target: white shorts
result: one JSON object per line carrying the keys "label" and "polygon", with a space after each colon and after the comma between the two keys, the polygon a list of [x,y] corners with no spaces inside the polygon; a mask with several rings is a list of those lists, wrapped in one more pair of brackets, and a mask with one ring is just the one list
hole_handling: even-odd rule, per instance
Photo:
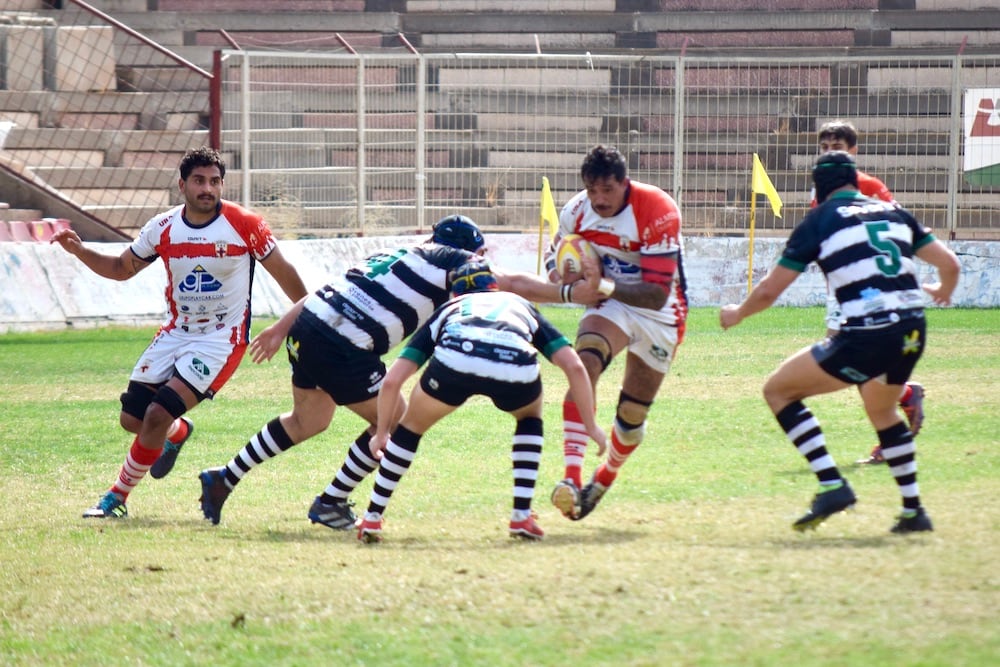
{"label": "white shorts", "polygon": [[629,336],[628,350],[637,356],[651,368],[666,375],[669,371],[677,344],[678,332],[677,327],[662,322],[646,315],[639,309],[627,306],[616,300],[611,299],[604,302],[598,307],[588,307],[583,316],[596,315],[608,320]]}
{"label": "white shorts", "polygon": [[183,337],[162,329],[156,335],[136,363],[129,380],[144,383],[158,385],[166,382],[176,374],[197,392],[209,398],[224,385],[236,370],[246,351],[246,345],[234,345],[230,340],[228,329],[224,336],[213,336]]}
{"label": "white shorts", "polygon": [[826,302],[826,312],[825,321],[827,330],[834,331],[839,331],[841,326],[842,314],[840,305],[835,296],[828,292]]}

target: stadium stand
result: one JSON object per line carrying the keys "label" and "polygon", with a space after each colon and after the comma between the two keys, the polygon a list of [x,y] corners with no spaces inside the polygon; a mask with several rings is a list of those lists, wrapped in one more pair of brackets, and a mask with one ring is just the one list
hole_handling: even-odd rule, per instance
{"label": "stadium stand", "polygon": [[0,221],[0,242],[48,242],[52,237],[54,233],[62,229],[72,228],[71,220],[59,218],[43,218],[43,219]]}
{"label": "stadium stand", "polygon": [[[211,70],[213,50],[230,45],[292,49],[401,47],[406,41],[425,53],[464,51],[530,52],[541,46],[545,53],[703,50],[738,48],[824,46],[836,49],[912,47],[951,53],[958,48],[988,47],[1000,43],[1000,0],[810,0],[214,0],[91,0],[89,4],[186,59],[193,68],[176,62],[119,31],[93,30],[65,33],[95,53],[94,66],[62,75],[54,67],[51,82],[37,66],[16,69],[16,62],[36,63],[42,29],[71,28],[90,20],[71,1],[9,0],[1,12],[26,12],[4,32],[8,51],[15,42],[20,50],[7,57],[6,90],[0,90],[0,121],[13,124],[2,145],[4,157],[30,166],[33,174],[128,237],[140,224],[169,203],[175,184],[177,159],[185,148],[207,142],[209,95],[207,79],[196,70]],[[762,136],[784,131],[783,145],[762,147],[780,155],[789,168],[799,169],[814,154],[814,126],[779,127],[771,116],[740,118]],[[818,97],[803,93],[792,118],[812,119],[833,114],[850,117],[866,130],[865,144],[874,154],[888,135],[901,129],[897,118],[893,127],[878,127],[879,118],[866,122],[869,111],[862,103],[830,109]],[[653,113],[614,117],[567,113],[562,129],[582,133],[612,129],[669,130],[674,119]],[[505,109],[480,109],[474,114],[430,114],[425,123],[430,132],[488,131],[515,123]],[[518,151],[465,152],[460,155],[431,149],[427,158],[430,168],[457,159],[501,169],[531,155],[529,136]],[[717,166],[744,169],[743,158],[721,146],[693,144],[684,164],[693,170]],[[898,93],[900,72],[887,69],[867,74],[869,87],[906,114],[907,97]],[[280,168],[329,157],[333,166],[352,166],[354,153],[348,148],[321,155],[274,156],[264,167]],[[731,197],[731,184],[712,187],[693,181],[685,193],[693,203],[717,207]],[[717,91],[741,74],[716,68],[690,74],[686,85]],[[303,132],[350,124],[352,116],[302,111],[297,119]],[[906,131],[922,135],[921,146],[935,144],[944,131],[923,107],[911,115],[921,123]],[[369,164],[390,168],[413,162],[409,152],[390,147],[369,153]],[[400,113],[371,114],[369,131],[407,126],[413,120]],[[452,77],[467,77],[472,87],[499,73],[483,70],[441,70],[442,82],[454,84]],[[666,167],[673,156],[666,147],[647,151],[642,158],[648,168]],[[907,155],[882,155],[867,165],[875,172],[897,168]],[[923,181],[930,203],[947,191],[930,173],[913,176]],[[390,201],[403,196],[391,183],[373,187],[373,201]],[[452,185],[431,183],[430,196],[444,199],[457,194]],[[707,128],[712,118],[693,114],[685,118],[686,128]],[[291,69],[279,76],[286,82],[306,84],[304,71]],[[612,95],[620,80],[589,82]],[[576,153],[545,156],[545,160],[577,162]],[[127,205],[116,192],[127,191],[143,205]],[[649,74],[650,85],[671,86],[671,81]],[[278,125],[269,140],[278,142],[286,128]],[[983,229],[991,228],[990,209],[984,209]],[[770,82],[765,85],[795,87],[795,82]],[[110,39],[114,60],[103,57]],[[342,190],[341,183],[314,186]],[[573,183],[553,183],[569,191]],[[793,211],[808,204],[792,201]],[[404,76],[387,68],[387,77]],[[276,93],[284,104],[288,93]]]}
{"label": "stadium stand", "polygon": [[7,223],[10,233],[11,239],[16,242],[33,242],[37,241],[32,231],[32,227],[30,223],[26,221],[16,220],[12,220]]}

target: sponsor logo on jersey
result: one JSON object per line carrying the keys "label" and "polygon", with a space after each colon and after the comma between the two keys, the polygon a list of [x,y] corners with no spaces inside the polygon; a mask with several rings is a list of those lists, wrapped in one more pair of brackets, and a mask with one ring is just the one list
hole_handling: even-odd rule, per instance
{"label": "sponsor logo on jersey", "polygon": [[212,371],[207,364],[196,357],[192,359],[189,369],[204,377],[208,377]]}
{"label": "sponsor logo on jersey", "polygon": [[299,358],[299,352],[300,342],[293,339],[290,337],[286,339],[286,349],[288,353],[293,359],[298,360]]}
{"label": "sponsor logo on jersey", "polygon": [[903,355],[911,354],[915,354],[919,353],[921,347],[920,334],[918,330],[913,330],[909,335],[904,336],[903,347]]}
{"label": "sponsor logo on jersey", "polygon": [[178,286],[178,291],[185,293],[209,293],[216,292],[222,288],[222,283],[209,273],[201,265],[197,265],[191,273],[184,278]]}
{"label": "sponsor logo on jersey", "polygon": [[670,360],[670,354],[669,350],[663,348],[656,345],[652,345],[649,351],[651,355],[658,360],[662,362]]}

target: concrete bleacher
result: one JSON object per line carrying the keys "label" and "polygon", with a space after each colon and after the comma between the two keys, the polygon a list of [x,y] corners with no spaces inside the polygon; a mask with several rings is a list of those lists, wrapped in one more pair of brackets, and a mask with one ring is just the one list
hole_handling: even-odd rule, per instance
{"label": "concrete bleacher", "polygon": [[[217,0],[87,0],[94,6],[207,70],[215,47],[229,46],[220,29],[242,46],[290,49],[401,48],[400,35],[423,52],[575,52],[696,52],[721,48],[878,47],[913,46],[954,49],[960,41],[973,48],[1000,43],[1000,0],[962,0],[631,0]],[[31,166],[34,173],[116,227],[129,232],[165,206],[176,192],[176,162],[184,148],[207,142],[208,80],[114,31],[114,63],[100,57],[85,90],[0,90],[0,121],[14,122],[3,152]],[[950,105],[948,94],[939,95],[940,109],[932,110],[926,96],[908,98],[905,85],[938,85],[939,71],[884,67],[866,71],[869,95],[833,102],[814,92],[833,84],[837,69],[825,64],[756,83],[803,93],[790,118],[750,114],[728,121],[697,113],[697,106],[722,103],[720,88],[747,87],[745,68],[687,71],[685,89],[706,94],[686,119],[684,129],[706,135],[727,129],[719,123],[743,123],[759,140],[759,151],[779,156],[788,171],[771,174],[783,191],[806,190],[794,174],[815,152],[815,120],[835,116],[849,117],[865,130],[865,147],[878,154],[879,130],[911,132],[927,156],[925,172],[899,171],[909,157],[903,152],[864,164],[873,171],[890,170],[929,188],[926,203],[941,199],[940,168],[932,149],[940,143]],[[483,173],[445,181],[428,174],[428,196],[441,200],[488,186],[492,174],[530,163],[577,168],[578,151],[535,153],[533,132],[566,133],[566,145],[577,145],[570,135],[636,131],[669,135],[674,118],[661,114],[585,114],[572,109],[546,119],[550,127],[525,126],[522,141],[510,130],[525,116],[489,108],[463,114],[430,112],[427,117],[427,167],[466,167]],[[316,137],[316,148],[290,154],[251,150],[253,167],[279,169],[295,166],[354,167],[353,133],[327,129],[353,126],[353,113],[314,113],[291,89],[257,96],[272,96],[275,114],[255,117],[254,126],[274,128],[254,141],[278,143],[287,132]],[[437,74],[440,84],[454,89],[492,87],[526,92],[557,82],[610,99],[626,84],[673,88],[672,70],[628,72],[583,68],[567,70],[442,68]],[[714,166],[745,170],[748,152],[707,140],[693,139],[685,153],[686,199],[695,205],[690,220],[697,222],[699,206],[718,207],[745,183],[709,181],[700,173]],[[349,178],[285,175],[283,186],[321,192],[325,201],[335,201],[350,190]],[[310,76],[352,83],[354,69],[289,69],[274,72],[275,80],[308,88]],[[46,9],[46,3],[18,0],[14,11],[33,11],[39,20],[69,27],[81,14],[66,1],[62,10]],[[375,103],[365,122],[370,131],[412,128],[412,116]],[[390,147],[366,152],[368,166],[403,167],[413,164],[412,151]],[[639,168],[665,174],[672,168],[671,146],[645,147]],[[392,178],[372,177],[369,183],[374,201],[393,201],[403,194]],[[487,146],[491,130],[504,131],[505,149],[453,149],[472,132]],[[514,175],[502,196],[511,201],[536,197],[537,184]],[[93,43],[98,54],[107,52],[108,32],[67,31],[64,38]],[[396,68],[368,67],[366,75],[391,87],[405,82]],[[142,206],[122,206],[113,193],[122,188],[141,196]],[[972,81],[996,82],[997,71],[974,72]],[[553,179],[561,195],[574,191],[578,183]],[[889,105],[899,110],[891,119],[876,113]],[[111,76],[115,84],[100,92],[93,89]],[[373,144],[392,145],[390,132],[382,142],[373,134]],[[235,193],[239,181],[228,177],[226,186]],[[792,198],[791,211],[808,205]],[[21,30],[20,40],[39,37]],[[725,103],[739,104],[742,93]]]}
{"label": "concrete bleacher", "polygon": [[[854,47],[885,46],[958,47],[956,37],[960,31],[969,47],[988,47],[1000,42],[1000,0],[876,0],[532,0],[225,0],[209,3],[193,0],[158,0],[155,11],[145,8],[147,3],[124,0],[91,0],[91,4],[105,9],[127,25],[153,37],[203,67],[210,65],[210,51],[203,47],[228,45],[218,31],[223,28],[239,45],[281,48],[342,48],[342,40],[358,49],[403,46],[399,34],[422,51],[534,51],[537,45],[545,52],[681,48],[835,46]],[[47,11],[42,14],[61,20],[59,11]]]}

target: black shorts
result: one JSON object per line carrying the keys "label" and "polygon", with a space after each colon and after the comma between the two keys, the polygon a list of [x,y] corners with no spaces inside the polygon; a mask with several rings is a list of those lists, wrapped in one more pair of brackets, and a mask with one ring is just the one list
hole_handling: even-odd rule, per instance
{"label": "black shorts", "polygon": [[834,336],[814,345],[811,349],[813,357],[825,372],[845,382],[859,384],[884,375],[886,384],[902,385],[909,379],[925,348],[926,321],[922,314],[908,317],[899,322],[882,327],[844,327]]}
{"label": "black shorts", "polygon": [[386,372],[386,368],[380,357],[372,352],[359,349],[324,325],[311,322],[309,318],[300,316],[293,324],[285,341],[292,370],[292,382],[295,387],[303,389],[321,389],[330,395],[337,405],[349,405],[362,402],[377,396]]}
{"label": "black shorts", "polygon": [[444,403],[455,407],[460,406],[472,395],[482,395],[488,397],[498,409],[508,413],[533,403],[541,394],[542,386],[540,377],[530,383],[514,383],[495,380],[474,375],[459,373],[431,358],[420,379],[420,386],[430,396]]}

